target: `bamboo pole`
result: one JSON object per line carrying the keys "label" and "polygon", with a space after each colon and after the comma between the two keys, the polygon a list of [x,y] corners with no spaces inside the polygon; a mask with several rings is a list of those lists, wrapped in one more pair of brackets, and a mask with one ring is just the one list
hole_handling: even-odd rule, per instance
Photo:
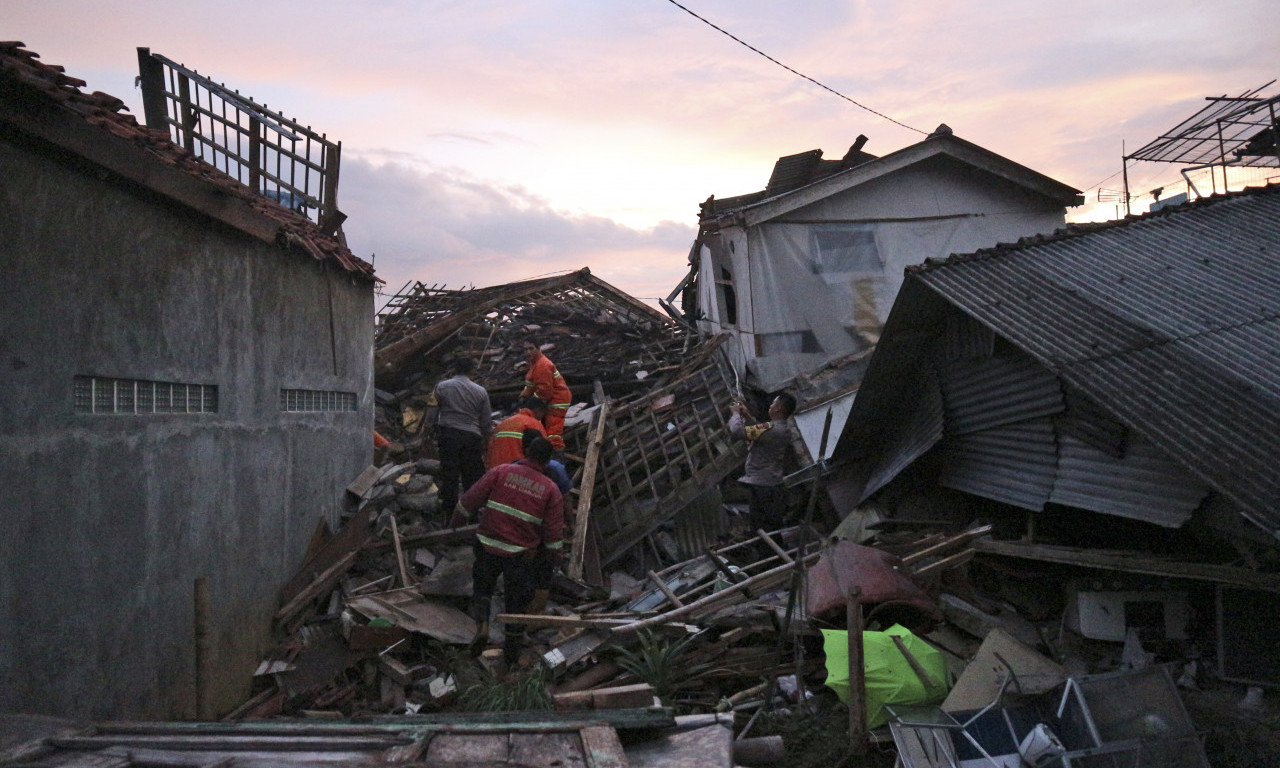
{"label": "bamboo pole", "polygon": [[[764,584],[773,584],[778,576],[786,577],[793,566],[789,564],[784,564],[751,577],[717,592],[663,614],[613,628],[614,634],[623,634],[636,631],[656,624],[665,623],[723,601],[736,597],[738,593],[757,587],[765,590]],[[820,553],[814,553],[804,558],[805,562],[816,562]]]}
{"label": "bamboo pole", "polygon": [[848,665],[849,677],[849,735],[851,751],[856,756],[866,755],[868,745],[866,721],[865,680],[865,666],[863,640],[863,624],[862,605],[860,599],[860,588],[855,586],[850,589],[847,598]]}

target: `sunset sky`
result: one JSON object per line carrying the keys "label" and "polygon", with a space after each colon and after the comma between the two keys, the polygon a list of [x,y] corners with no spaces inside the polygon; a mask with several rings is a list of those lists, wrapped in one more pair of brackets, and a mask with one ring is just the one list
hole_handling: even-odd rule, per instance
{"label": "sunset sky", "polygon": [[[818,148],[838,159],[861,132],[870,138],[865,150],[881,156],[923,138],[771,63],[665,0],[583,0],[216,2],[133,0],[0,0],[0,39],[17,40],[95,89],[121,97],[142,121],[135,47],[146,46],[288,114],[344,143],[339,201],[352,251],[374,263],[392,293],[411,279],[454,287],[495,284],[589,266],[594,274],[643,299],[666,295],[683,275],[701,200],[762,190],[777,156]],[[1132,151],[1202,107],[1206,95],[1237,95],[1280,77],[1280,24],[1269,0],[1130,2],[886,0],[681,0],[681,4],[788,66],[885,115],[925,133],[946,122],[957,135],[1087,192],[1090,204],[1068,218],[1095,219],[1115,214],[1113,204],[1097,205],[1097,187],[1118,191],[1122,141]],[[1178,168],[1157,164],[1130,170],[1131,190],[1178,186]]]}

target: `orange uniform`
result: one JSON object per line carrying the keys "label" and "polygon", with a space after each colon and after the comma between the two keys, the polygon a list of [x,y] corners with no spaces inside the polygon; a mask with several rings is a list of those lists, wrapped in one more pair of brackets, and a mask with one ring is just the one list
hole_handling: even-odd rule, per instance
{"label": "orange uniform", "polygon": [[515,414],[500,422],[493,433],[487,449],[486,461],[487,467],[492,468],[501,464],[506,464],[524,458],[522,443],[523,434],[525,429],[535,429],[545,437],[546,431],[540,420],[527,408],[522,408]]}
{"label": "orange uniform", "polygon": [[540,352],[537,358],[530,366],[526,376],[526,384],[521,396],[535,394],[547,404],[547,411],[543,421],[548,439],[555,450],[560,451],[566,447],[563,438],[563,425],[567,411],[572,401],[572,396],[568,385],[561,376],[553,362]]}

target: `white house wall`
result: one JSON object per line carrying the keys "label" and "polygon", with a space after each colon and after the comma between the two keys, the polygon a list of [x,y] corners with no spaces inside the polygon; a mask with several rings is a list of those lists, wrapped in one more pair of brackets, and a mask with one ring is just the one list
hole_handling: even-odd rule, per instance
{"label": "white house wall", "polygon": [[[739,323],[735,330],[750,337],[739,339],[746,370],[762,389],[780,389],[795,375],[811,372],[836,359],[874,346],[902,281],[904,268],[934,257],[968,252],[1056,229],[1064,224],[1063,208],[1016,185],[946,159],[930,161],[863,184],[747,230],[749,273],[745,286],[742,267],[735,268]],[[828,248],[826,257],[819,255],[819,237],[828,242],[846,237],[861,244]],[[865,247],[873,237],[876,266],[851,253]],[[722,229],[721,241],[740,236],[741,228]],[[735,265],[742,259],[741,247],[736,248]]]}

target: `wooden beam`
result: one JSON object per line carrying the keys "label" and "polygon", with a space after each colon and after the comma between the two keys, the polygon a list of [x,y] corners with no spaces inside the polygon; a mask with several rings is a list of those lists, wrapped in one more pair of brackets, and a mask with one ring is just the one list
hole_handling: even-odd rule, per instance
{"label": "wooden beam", "polygon": [[605,427],[608,421],[609,403],[606,401],[599,406],[588,447],[582,482],[580,486],[579,501],[575,517],[575,525],[567,572],[570,577],[581,580],[583,576],[583,568],[590,514],[595,482],[603,440]]}

